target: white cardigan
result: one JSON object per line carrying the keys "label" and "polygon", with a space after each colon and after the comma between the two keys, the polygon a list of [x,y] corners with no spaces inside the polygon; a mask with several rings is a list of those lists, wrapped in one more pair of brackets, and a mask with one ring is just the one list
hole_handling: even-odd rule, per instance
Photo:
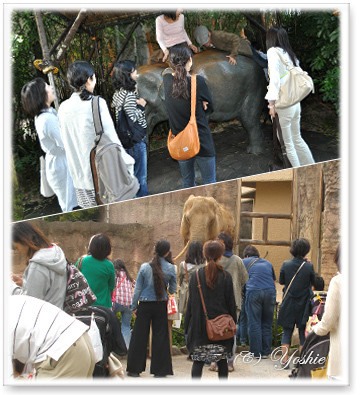
{"label": "white cardigan", "polygon": [[341,289],[342,275],[340,274],[332,278],[330,282],[325,305],[325,312],[320,322],[313,327],[313,331],[319,336],[323,336],[330,332],[330,345],[327,372],[327,376],[341,376],[342,371],[341,367],[342,363],[341,350],[340,317],[341,313]]}
{"label": "white cardigan", "polygon": [[28,366],[25,369],[30,372],[30,366],[36,363],[44,361],[48,357],[57,361],[69,348],[73,344],[90,328],[80,321],[66,313],[57,307],[47,302],[30,296],[20,295],[15,295],[10,297],[9,307],[10,319],[6,325],[9,325],[11,336],[9,344],[11,359],[16,359]]}
{"label": "white cardigan", "polygon": [[[69,169],[73,182],[75,188],[91,190],[94,188],[90,164],[90,152],[94,144],[95,135],[95,130],[92,112],[92,100],[80,100],[80,93],[74,92],[70,98],[61,103],[58,113],[59,122],[61,130],[61,136],[66,153]],[[111,141],[120,145],[121,144],[115,130],[113,122],[105,100],[101,97],[99,103],[101,120],[104,132],[108,135]]]}
{"label": "white cardigan", "polygon": [[[287,69],[286,65],[282,62],[280,57],[277,51],[281,51],[283,56],[292,64],[293,64],[289,55],[289,54],[282,49],[278,47],[271,47],[267,52],[268,66],[270,81],[265,99],[269,101],[274,100],[275,101],[279,99],[280,86],[286,81],[287,75]],[[297,62],[297,66],[300,64]]]}

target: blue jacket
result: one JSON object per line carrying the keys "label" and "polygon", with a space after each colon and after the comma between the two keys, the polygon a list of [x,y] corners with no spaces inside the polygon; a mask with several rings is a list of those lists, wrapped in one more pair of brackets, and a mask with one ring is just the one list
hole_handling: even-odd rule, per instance
{"label": "blue jacket", "polygon": [[[131,310],[137,309],[138,303],[140,301],[157,301],[154,285],[153,276],[153,272],[150,263],[145,263],[141,265],[137,278],[131,306]],[[166,288],[164,292],[163,298],[160,300],[166,301],[168,297],[166,289],[168,288],[170,294],[176,293],[177,288],[177,282],[176,278],[175,267],[164,259],[165,258],[160,258],[161,263],[161,267],[163,274]]]}

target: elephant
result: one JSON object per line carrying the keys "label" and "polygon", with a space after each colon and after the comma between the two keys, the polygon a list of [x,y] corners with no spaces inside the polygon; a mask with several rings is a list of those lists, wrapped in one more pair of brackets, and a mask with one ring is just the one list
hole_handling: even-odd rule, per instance
{"label": "elephant", "polygon": [[190,195],[184,205],[183,213],[181,222],[180,231],[185,246],[183,250],[175,259],[176,259],[183,255],[192,241],[200,241],[202,244],[207,241],[216,239],[220,232],[225,231],[232,237],[234,237],[235,227],[235,221],[233,216],[224,205],[220,204],[212,197],[198,196]]}
{"label": "elephant", "polygon": [[[210,121],[220,122],[232,120],[238,117],[249,136],[249,145],[247,149],[247,153],[259,153],[263,151],[263,135],[260,124],[260,118],[264,105],[264,99],[266,91],[266,81],[263,69],[252,59],[241,55],[237,55],[237,65],[231,65],[222,51],[212,49],[193,55],[193,61],[192,74],[198,74],[204,77],[209,88],[214,104],[214,112],[209,116]],[[156,124],[168,120],[165,104],[165,97],[163,83],[163,73],[172,71],[165,64],[144,65],[137,68],[138,75],[137,84],[139,95],[146,100],[145,114],[148,126],[148,134],[150,136]]]}

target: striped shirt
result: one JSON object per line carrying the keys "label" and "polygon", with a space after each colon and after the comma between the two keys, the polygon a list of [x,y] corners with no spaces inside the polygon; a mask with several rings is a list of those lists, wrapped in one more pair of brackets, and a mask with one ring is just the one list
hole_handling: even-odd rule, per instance
{"label": "striped shirt", "polygon": [[122,88],[114,93],[112,102],[111,106],[115,109],[116,117],[116,122],[118,122],[118,114],[120,110],[124,107],[124,109],[129,118],[134,122],[136,122],[145,129],[147,126],[145,115],[144,108],[136,103],[137,98],[136,93],[131,91],[125,90]]}
{"label": "striped shirt", "polygon": [[116,279],[115,298],[115,302],[121,305],[126,306],[130,306],[132,301],[134,289],[135,287],[136,281],[134,280],[131,282],[127,277],[125,272],[121,270],[119,275]]}
{"label": "striped shirt", "polygon": [[16,295],[10,297],[9,310],[9,319],[8,324],[10,329],[11,337],[9,345],[12,358],[20,361],[28,366],[32,364],[44,361],[48,357],[57,361],[68,349],[73,344],[88,330],[88,326],[71,316],[52,304],[39,299],[24,295]]}

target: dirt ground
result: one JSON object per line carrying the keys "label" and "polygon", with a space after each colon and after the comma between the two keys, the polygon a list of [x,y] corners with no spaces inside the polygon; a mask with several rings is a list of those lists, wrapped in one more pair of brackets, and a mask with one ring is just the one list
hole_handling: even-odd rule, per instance
{"label": "dirt ground", "polygon": [[[246,148],[248,144],[248,137],[246,132],[239,121],[235,120],[225,123],[214,123],[210,125],[213,135],[216,152],[216,171],[217,181],[223,181],[268,172],[268,163],[272,156],[272,126],[270,121],[262,122],[262,128],[264,135],[264,142],[265,150],[263,154],[256,155],[246,153]],[[340,158],[338,133],[339,129],[337,115],[317,99],[310,102],[306,100],[302,106],[302,136],[309,146],[316,162],[320,162]],[[166,136],[155,136],[151,137],[159,140],[157,145],[161,147],[150,151],[148,163],[148,186],[150,195],[176,190],[182,187],[180,170],[177,162],[171,158],[166,147]],[[55,197],[45,199],[37,191],[33,191],[25,197],[25,219],[54,214],[61,211]]]}

